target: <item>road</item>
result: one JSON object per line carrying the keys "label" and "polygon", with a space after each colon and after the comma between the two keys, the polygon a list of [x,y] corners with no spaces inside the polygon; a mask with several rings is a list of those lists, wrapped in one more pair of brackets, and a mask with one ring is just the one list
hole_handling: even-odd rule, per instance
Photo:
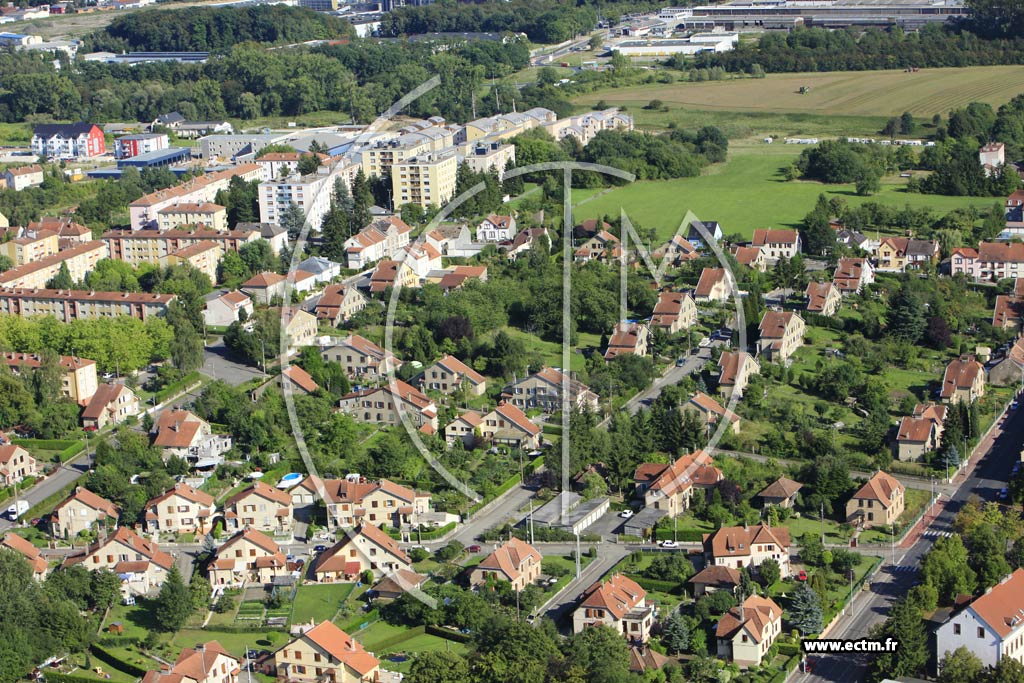
{"label": "road", "polygon": [[[89,452],[62,466],[52,474],[41,481],[23,494],[18,496],[18,500],[28,500],[30,506],[34,506],[68,486],[72,484],[87,472],[92,466],[94,454]],[[0,518],[0,532],[4,532],[15,525],[6,515]]]}
{"label": "road", "polygon": [[[217,380],[221,380],[235,386],[242,384],[254,378],[263,376],[262,372],[258,369],[236,360],[231,356],[229,350],[224,346],[223,338],[219,338],[214,342],[210,343],[204,350],[204,362],[201,372]],[[268,361],[272,361],[279,353],[280,349],[267,349]]]}
{"label": "road", "polygon": [[[976,448],[970,465],[954,479],[953,485],[943,487],[940,503],[933,518],[926,517],[896,549],[894,564],[890,556],[870,584],[870,590],[862,591],[849,607],[847,616],[840,619],[828,634],[828,638],[851,639],[867,637],[869,628],[885,619],[893,602],[908,591],[916,581],[916,566],[935,539],[924,535],[925,531],[951,531],[953,519],[965,502],[973,496],[991,501],[1008,479],[1012,463],[1018,460],[1024,428],[1024,410],[1009,414],[1004,423],[996,426]],[[812,673],[797,675],[790,683],[851,683],[865,679],[870,657],[849,655],[816,655]]]}
{"label": "road", "polygon": [[696,353],[691,353],[682,366],[672,365],[659,377],[653,383],[651,387],[639,393],[627,401],[624,407],[631,415],[637,413],[643,408],[647,408],[658,399],[664,387],[677,384],[684,378],[701,368],[711,357],[711,348],[699,348]]}

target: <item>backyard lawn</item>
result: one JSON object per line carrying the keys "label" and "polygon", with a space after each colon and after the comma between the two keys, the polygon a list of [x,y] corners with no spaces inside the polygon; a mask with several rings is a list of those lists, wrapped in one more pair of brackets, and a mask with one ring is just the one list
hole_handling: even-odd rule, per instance
{"label": "backyard lawn", "polygon": [[305,623],[312,619],[318,623],[325,620],[332,620],[341,606],[349,597],[355,587],[355,583],[337,583],[335,584],[304,584],[299,587],[294,600],[291,620],[292,624]]}

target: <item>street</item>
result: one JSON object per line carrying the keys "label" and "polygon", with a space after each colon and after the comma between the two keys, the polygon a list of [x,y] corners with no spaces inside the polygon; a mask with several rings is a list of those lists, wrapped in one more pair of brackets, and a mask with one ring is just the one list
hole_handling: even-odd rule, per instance
{"label": "street", "polygon": [[[925,531],[951,531],[953,520],[963,504],[973,496],[992,501],[1008,478],[1012,463],[1018,460],[1024,428],[1024,417],[1018,412],[1009,413],[1005,423],[996,426],[975,450],[974,467],[954,478],[953,484],[941,488],[941,499],[945,504],[929,522],[927,516],[910,534],[904,542],[896,547],[895,562],[889,557],[870,583],[870,590],[863,590],[849,606],[845,617],[841,617],[827,634],[827,638],[846,639],[865,638],[873,625],[884,621],[893,602],[907,593],[916,581],[916,566],[935,539],[924,535]],[[870,658],[863,655],[815,655],[811,674],[796,674],[793,683],[851,683],[865,679]]]}
{"label": "street", "polygon": [[699,370],[711,357],[711,348],[700,348],[688,356],[682,366],[673,364],[660,377],[656,378],[649,388],[637,394],[626,402],[625,408],[630,414],[634,414],[654,403],[660,395],[664,387],[678,384],[682,379]]}
{"label": "street", "polygon": [[[23,495],[19,493],[18,500],[28,500],[30,506],[34,506],[68,486],[72,484],[85,474],[92,467],[93,453],[89,452],[62,466],[52,474],[41,481],[27,491]],[[5,514],[0,520],[0,532],[4,532],[15,525]]]}

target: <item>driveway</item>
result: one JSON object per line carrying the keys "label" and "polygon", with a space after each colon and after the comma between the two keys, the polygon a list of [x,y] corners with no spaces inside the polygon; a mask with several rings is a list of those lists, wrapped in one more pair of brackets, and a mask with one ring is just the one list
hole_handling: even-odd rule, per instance
{"label": "driveway", "polygon": [[[254,378],[264,377],[263,373],[257,368],[248,365],[236,358],[224,344],[223,338],[218,338],[215,342],[208,344],[204,351],[204,361],[202,372],[216,380],[221,380],[235,386],[245,383]],[[272,360],[278,350],[268,350],[268,360]]]}

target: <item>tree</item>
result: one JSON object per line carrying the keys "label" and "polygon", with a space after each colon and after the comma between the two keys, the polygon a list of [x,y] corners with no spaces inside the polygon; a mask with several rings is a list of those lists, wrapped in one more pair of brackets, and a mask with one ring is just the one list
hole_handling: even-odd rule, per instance
{"label": "tree", "polygon": [[881,132],[881,134],[890,138],[891,141],[898,134],[900,127],[900,118],[893,117],[888,119]]}
{"label": "tree", "polygon": [[900,116],[899,131],[900,135],[908,135],[914,132],[914,120],[912,114],[909,112],[905,112]]}
{"label": "tree", "polygon": [[283,211],[280,216],[279,221],[280,226],[287,231],[290,243],[296,241],[301,233],[306,221],[306,216],[302,209],[292,201]]}
{"label": "tree", "polygon": [[47,282],[47,288],[52,289],[73,289],[75,284],[72,278],[66,261],[62,261],[57,274]]}
{"label": "tree", "polygon": [[188,587],[184,582],[178,566],[174,565],[169,571],[162,586],[154,607],[154,616],[158,627],[162,630],[168,632],[174,632],[180,630],[188,619],[192,611],[193,603]]}
{"label": "tree", "polygon": [[203,340],[199,334],[189,321],[182,318],[175,327],[175,335],[170,344],[170,351],[172,363],[183,374],[187,374],[201,367],[204,361]]}
{"label": "tree", "polygon": [[889,335],[912,344],[918,343],[925,331],[927,325],[923,304],[920,299],[905,283],[892,297],[890,301],[890,309],[887,328]]}
{"label": "tree", "polygon": [[690,646],[690,629],[688,623],[681,613],[675,611],[666,621],[663,630],[662,641],[670,653],[679,653],[687,651]]}
{"label": "tree", "polygon": [[807,583],[802,583],[794,593],[789,612],[791,624],[804,635],[819,633],[823,626],[823,612],[820,599]]}
{"label": "tree", "polygon": [[886,621],[872,629],[871,638],[891,638],[899,642],[899,647],[893,652],[880,653],[874,661],[873,670],[878,674],[888,678],[897,678],[903,676],[916,676],[923,670],[929,659],[927,632],[920,611],[908,599],[901,599],[894,604]]}
{"label": "tree", "polygon": [[777,561],[771,559],[767,559],[760,564],[758,568],[761,584],[767,588],[777,582],[781,577],[781,570]]}
{"label": "tree", "polygon": [[880,174],[878,170],[874,168],[868,168],[866,167],[858,173],[855,183],[855,191],[860,196],[869,196],[880,191],[881,187],[880,180]]}
{"label": "tree", "polygon": [[321,164],[320,159],[314,154],[308,153],[300,156],[297,168],[299,174],[304,176],[316,173]]}
{"label": "tree", "polygon": [[410,683],[471,683],[472,679],[470,675],[469,666],[465,658],[457,654],[440,650],[423,652],[416,656],[411,666],[408,679]]}
{"label": "tree", "polygon": [[957,595],[973,593],[977,581],[975,571],[970,565],[968,553],[959,534],[937,539],[931,550],[921,560],[920,569],[923,582],[936,588],[941,604],[951,604]]}
{"label": "tree", "polygon": [[940,673],[938,679],[939,683],[974,683],[982,678],[983,664],[977,656],[965,647],[961,646],[952,652],[947,652],[939,666]]}

